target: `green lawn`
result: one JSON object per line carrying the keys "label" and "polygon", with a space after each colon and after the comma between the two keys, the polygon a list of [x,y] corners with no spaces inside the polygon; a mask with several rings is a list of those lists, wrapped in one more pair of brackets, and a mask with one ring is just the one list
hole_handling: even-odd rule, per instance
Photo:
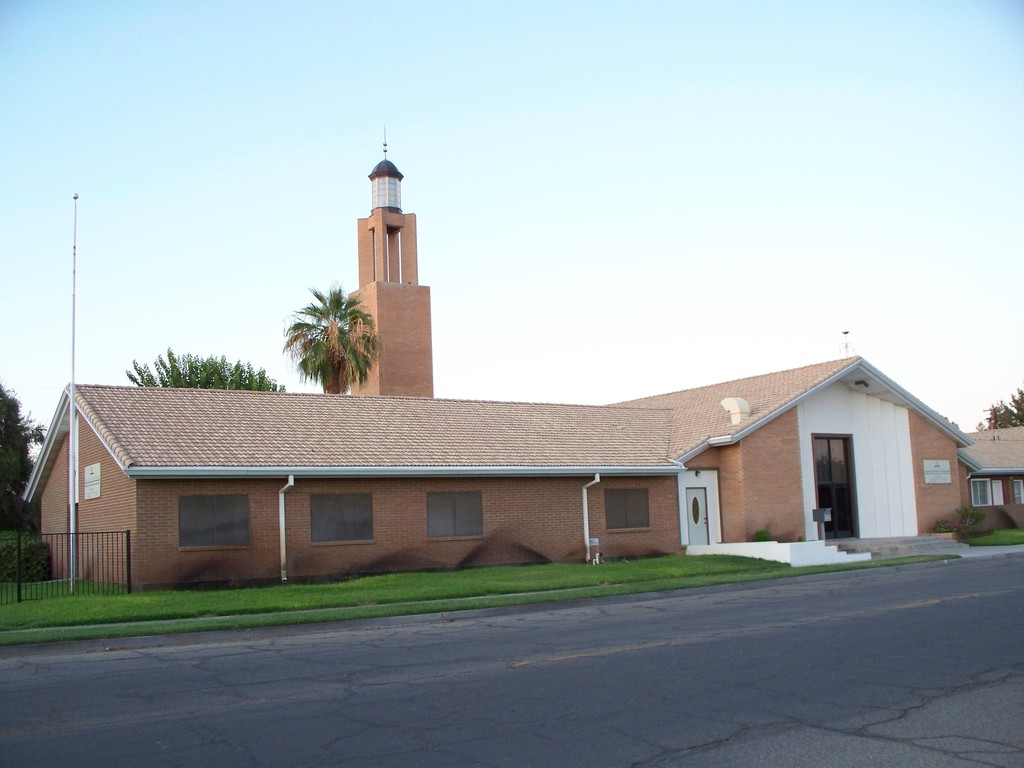
{"label": "green lawn", "polygon": [[294,584],[263,588],[192,591],[155,591],[113,596],[68,596],[29,601],[0,607],[0,645],[281,625],[451,611],[688,588],[916,562],[937,558],[909,558],[846,565],[794,569],[785,564],[730,556],[670,556],[592,565],[558,564],[480,568],[449,572],[422,572],[369,576],[331,584],[307,585]]}
{"label": "green lawn", "polygon": [[966,543],[972,546],[999,546],[1024,545],[1024,529],[1015,529],[999,529],[985,535],[979,537],[966,540]]}

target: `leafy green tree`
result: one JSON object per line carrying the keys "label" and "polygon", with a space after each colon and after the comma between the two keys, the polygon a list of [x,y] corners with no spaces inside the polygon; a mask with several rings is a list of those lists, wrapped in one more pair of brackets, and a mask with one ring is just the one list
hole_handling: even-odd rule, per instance
{"label": "leafy green tree", "polygon": [[31,449],[43,441],[44,431],[42,425],[32,422],[28,417],[21,414],[21,404],[14,392],[7,390],[0,382],[0,529],[5,530],[36,527],[28,506],[21,496],[32,470],[33,464]]}
{"label": "leafy green tree", "polygon": [[310,289],[315,301],[292,314],[293,323],[285,330],[286,341],[283,349],[292,357],[302,379],[319,383],[327,394],[347,394],[353,384],[366,382],[378,357],[381,342],[376,334],[372,316],[361,308],[359,299],[346,294],[339,285],[333,285],[327,293],[314,289]]}
{"label": "leafy green tree", "polygon": [[255,370],[252,364],[239,361],[231,365],[224,356],[217,358],[212,356],[204,358],[189,354],[177,355],[168,347],[166,360],[161,354],[154,363],[155,371],[133,360],[133,371],[125,371],[129,381],[137,386],[194,388],[201,389],[222,389],[282,392],[286,389],[268,376],[265,369]]}
{"label": "leafy green tree", "polygon": [[1024,389],[1018,388],[1015,393],[1011,394],[1009,404],[1002,400],[990,406],[989,415],[986,420],[978,425],[978,430],[997,429],[1024,426]]}

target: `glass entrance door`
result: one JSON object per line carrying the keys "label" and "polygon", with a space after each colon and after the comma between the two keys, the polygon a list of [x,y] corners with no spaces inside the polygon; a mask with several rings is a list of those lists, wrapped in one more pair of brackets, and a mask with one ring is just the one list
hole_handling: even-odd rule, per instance
{"label": "glass entrance door", "polygon": [[857,536],[856,517],[853,490],[852,456],[849,437],[813,437],[813,449],[817,495],[817,507],[822,508],[832,508],[831,521],[824,524],[826,538],[848,538]]}

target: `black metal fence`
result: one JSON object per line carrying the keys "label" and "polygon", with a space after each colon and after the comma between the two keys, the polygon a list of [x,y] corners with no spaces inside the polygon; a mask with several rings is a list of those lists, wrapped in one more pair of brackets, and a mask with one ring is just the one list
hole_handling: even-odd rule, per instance
{"label": "black metal fence", "polygon": [[21,532],[0,532],[0,605],[23,601],[76,594],[89,595],[125,594],[131,592],[131,531],[36,534]]}

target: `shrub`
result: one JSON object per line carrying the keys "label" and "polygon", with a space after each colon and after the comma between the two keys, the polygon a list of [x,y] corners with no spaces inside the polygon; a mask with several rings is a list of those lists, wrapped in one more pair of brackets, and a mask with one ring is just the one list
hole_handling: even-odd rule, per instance
{"label": "shrub", "polygon": [[[50,576],[50,555],[47,547],[42,540],[32,535],[21,534],[21,578],[22,582],[48,580]],[[18,573],[17,569],[18,541],[16,533],[2,533],[0,537],[0,582],[13,582],[17,580]]]}
{"label": "shrub", "polygon": [[958,517],[952,521],[941,521],[937,522],[934,528],[934,532],[943,533],[952,532],[962,534],[972,534],[977,532],[981,524],[985,518],[985,511],[972,507],[968,506],[957,510]]}
{"label": "shrub", "polygon": [[963,533],[976,533],[985,518],[985,511],[973,507],[968,506],[959,510],[959,531]]}
{"label": "shrub", "polygon": [[755,532],[753,538],[753,542],[769,542],[774,540],[771,533],[767,528],[761,529]]}

